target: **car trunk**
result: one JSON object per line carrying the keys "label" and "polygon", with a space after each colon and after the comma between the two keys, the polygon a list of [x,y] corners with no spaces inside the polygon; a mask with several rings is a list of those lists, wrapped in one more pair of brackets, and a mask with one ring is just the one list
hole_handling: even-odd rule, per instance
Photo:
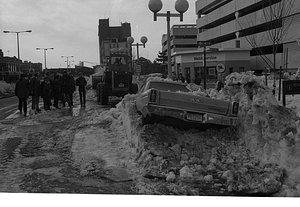
{"label": "car trunk", "polygon": [[227,115],[229,111],[230,103],[231,102],[226,101],[218,100],[201,96],[194,95],[182,93],[170,92],[160,91],[159,94],[159,102],[158,104],[162,106],[178,108],[183,109],[188,111],[201,112],[213,113],[223,115]]}

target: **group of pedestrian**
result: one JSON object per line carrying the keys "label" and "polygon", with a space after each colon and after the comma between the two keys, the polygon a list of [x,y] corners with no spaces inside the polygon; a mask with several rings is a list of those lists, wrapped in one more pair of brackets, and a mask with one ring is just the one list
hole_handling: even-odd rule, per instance
{"label": "group of pedestrian", "polygon": [[[81,107],[86,107],[86,88],[87,82],[82,73],[78,73],[79,77],[75,80],[71,73],[68,74],[67,71],[64,71],[62,76],[58,74],[54,75],[53,79],[50,78],[50,74],[46,73],[42,80],[39,79],[39,76],[36,72],[32,77],[26,78],[24,74],[21,74],[20,79],[17,81],[15,89],[15,94],[19,99],[19,103],[18,108],[21,114],[23,110],[25,117],[27,114],[27,100],[30,95],[32,98],[32,110],[36,112],[40,112],[41,110],[39,107],[39,98],[41,97],[43,100],[43,105],[45,110],[48,111],[52,105],[59,110],[59,99],[61,102],[63,107],[65,107],[67,102],[69,107],[73,107],[73,95],[76,90],[77,85],[79,89],[80,101]],[[53,104],[51,103],[53,99]]]}
{"label": "group of pedestrian", "polygon": [[[191,80],[189,75],[188,74],[185,78],[182,73],[179,73],[178,77],[174,71],[172,73],[171,79],[174,81],[185,83],[189,83],[187,84],[191,83]],[[199,77],[197,77],[197,81],[198,81],[200,85],[201,82],[201,78]]]}

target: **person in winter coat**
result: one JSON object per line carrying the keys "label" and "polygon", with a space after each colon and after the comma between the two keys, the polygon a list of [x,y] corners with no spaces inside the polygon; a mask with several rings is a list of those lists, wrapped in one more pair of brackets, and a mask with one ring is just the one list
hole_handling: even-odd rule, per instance
{"label": "person in winter coat", "polygon": [[53,106],[58,109],[59,109],[58,102],[58,101],[61,96],[61,84],[59,80],[59,75],[55,75],[54,78],[54,80],[52,82],[52,96],[54,100],[54,102]]}
{"label": "person in winter coat", "polygon": [[69,94],[71,106],[73,106],[73,95],[76,89],[75,82],[73,75],[70,73],[68,74],[70,81],[70,89]]}
{"label": "person in winter coat", "polygon": [[198,85],[202,84],[201,83],[201,80],[200,75],[196,75],[196,77],[194,83]]}
{"label": "person in winter coat", "polygon": [[67,71],[65,71],[64,70],[63,75],[61,78],[61,87],[62,97],[63,107],[65,107],[65,102],[67,102],[69,107],[71,107],[71,105],[70,94],[73,89],[72,90],[71,85],[70,81],[71,81],[67,73]]}
{"label": "person in winter coat", "polygon": [[179,73],[179,75],[177,81],[180,82],[185,83],[185,79],[182,74],[183,73]]}
{"label": "person in winter coat", "polygon": [[83,77],[81,72],[80,71],[79,76],[76,80],[76,84],[78,87],[80,97],[80,101],[81,107],[86,107],[86,88],[85,88],[87,84],[87,82],[85,78]]}
{"label": "person in winter coat", "polygon": [[41,94],[41,86],[40,81],[38,77],[38,75],[36,72],[32,78],[31,76],[30,83],[30,93],[32,97],[32,110],[34,110],[38,112],[42,110],[39,109],[39,98]]}
{"label": "person in winter coat", "polygon": [[224,88],[225,83],[224,82],[224,78],[223,74],[219,74],[218,77],[218,82],[217,80],[215,88],[218,92],[219,91],[223,88]]}
{"label": "person in winter coat", "polygon": [[42,96],[44,105],[44,109],[47,111],[48,110],[50,110],[51,103],[51,99],[52,87],[49,77],[45,77],[44,80],[41,85],[42,92]]}
{"label": "person in winter coat", "polygon": [[17,82],[15,88],[15,95],[18,97],[19,101],[18,110],[19,108],[20,113],[22,113],[22,108],[24,112],[24,117],[28,116],[27,115],[27,99],[29,96],[29,81],[26,79],[24,74],[21,74],[20,78]]}

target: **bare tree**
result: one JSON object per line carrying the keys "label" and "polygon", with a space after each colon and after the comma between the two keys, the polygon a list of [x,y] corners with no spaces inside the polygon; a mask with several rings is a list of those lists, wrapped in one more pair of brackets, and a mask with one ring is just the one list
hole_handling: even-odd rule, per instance
{"label": "bare tree", "polygon": [[[261,2],[262,10],[262,14],[260,18],[254,17],[249,17],[245,18],[243,23],[239,22],[241,29],[241,33],[256,53],[260,55],[263,60],[269,67],[273,69],[275,76],[276,64],[276,55],[279,48],[286,39],[289,29],[293,21],[294,15],[298,12],[298,8],[295,7],[295,0],[265,0]],[[272,47],[273,60],[264,52],[263,47],[267,45],[271,45]],[[274,92],[276,87],[275,82],[275,77],[274,80]]]}

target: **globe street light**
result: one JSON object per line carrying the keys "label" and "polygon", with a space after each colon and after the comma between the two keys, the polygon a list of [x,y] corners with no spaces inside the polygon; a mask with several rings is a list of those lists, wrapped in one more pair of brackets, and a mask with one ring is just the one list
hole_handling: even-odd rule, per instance
{"label": "globe street light", "polygon": [[67,59],[66,63],[67,61],[67,68],[69,68],[69,62],[68,58],[73,58],[75,56],[61,56],[62,58],[66,58]]}
{"label": "globe street light", "polygon": [[138,47],[137,48],[137,59],[139,59],[139,46],[143,46],[145,49],[145,45],[148,40],[146,36],[142,36],[140,39],[140,42],[141,40],[142,44],[137,43],[133,44],[134,40],[134,38],[130,36],[130,37],[127,38],[127,42],[129,43],[131,47],[134,46]]}
{"label": "globe street light", "polygon": [[20,59],[19,44],[19,33],[23,33],[28,32],[29,33],[33,31],[31,30],[27,30],[23,31],[3,31],[3,33],[16,33],[17,35],[17,45],[18,55],[18,59]]}
{"label": "globe street light", "polygon": [[174,13],[170,13],[170,11],[168,11],[165,13],[158,13],[162,8],[163,4],[162,4],[161,0],[150,0],[148,4],[148,8],[154,13],[154,21],[157,21],[157,17],[159,16],[162,17],[166,17],[167,23],[167,42],[168,62],[168,78],[171,78],[172,74],[171,55],[170,36],[170,17],[180,17],[180,21],[183,21],[183,13],[184,13],[188,10],[189,6],[189,2],[188,4],[187,0],[177,0],[175,3],[175,10],[180,14]]}
{"label": "globe street light", "polygon": [[45,68],[45,72],[47,72],[46,59],[46,51],[48,50],[52,50],[55,48],[36,48],[36,50],[44,50],[44,56]]}

